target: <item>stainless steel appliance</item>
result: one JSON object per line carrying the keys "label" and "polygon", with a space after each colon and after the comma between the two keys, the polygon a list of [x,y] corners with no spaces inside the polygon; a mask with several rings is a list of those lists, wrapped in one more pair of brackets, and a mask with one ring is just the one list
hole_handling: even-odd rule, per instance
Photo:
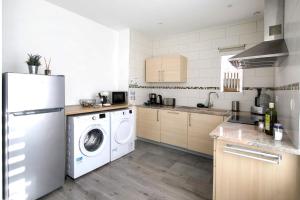
{"label": "stainless steel appliance", "polygon": [[237,112],[241,111],[240,110],[239,105],[239,101],[232,101],[232,111]]}
{"label": "stainless steel appliance", "polygon": [[126,91],[114,91],[112,92],[111,93],[111,104],[127,104],[128,102],[128,92]]}
{"label": "stainless steel appliance", "polygon": [[163,105],[167,106],[171,106],[175,107],[176,105],[176,99],[174,98],[164,98],[163,103]]}
{"label": "stainless steel appliance", "polygon": [[270,95],[267,94],[265,89],[259,88],[257,90],[258,93],[255,99],[255,105],[253,106],[251,106],[251,113],[255,114],[264,115],[267,109],[270,102],[271,102],[271,98]]}
{"label": "stainless steel appliance", "polygon": [[66,146],[64,106],[65,104],[65,82],[64,76],[51,76],[11,73],[3,73],[3,114],[4,120],[3,136],[4,176],[3,175],[4,186],[3,199],[37,199],[58,188],[64,184],[65,172],[65,156]]}
{"label": "stainless steel appliance", "polygon": [[288,56],[288,51],[287,46],[284,39],[284,0],[265,0],[264,19],[264,42],[261,43],[238,54],[230,58],[229,60],[235,67],[240,68],[246,69],[250,68],[269,67],[278,66],[284,57]]}

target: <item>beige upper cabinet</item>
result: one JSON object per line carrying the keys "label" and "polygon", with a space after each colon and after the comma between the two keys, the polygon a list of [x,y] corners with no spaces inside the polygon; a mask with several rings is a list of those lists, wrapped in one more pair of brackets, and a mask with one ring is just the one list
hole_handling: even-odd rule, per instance
{"label": "beige upper cabinet", "polygon": [[162,61],[161,57],[154,57],[156,58],[152,58],[146,59],[146,82],[161,82],[161,74],[162,68],[161,70],[162,63]]}
{"label": "beige upper cabinet", "polygon": [[166,56],[163,56],[150,58],[146,59],[146,82],[186,82],[187,80],[187,60],[184,56],[178,55],[170,55]]}
{"label": "beige upper cabinet", "polygon": [[161,110],[161,138],[161,142],[172,145],[184,148],[188,147],[187,146],[187,114],[186,112],[182,112],[165,110]]}
{"label": "beige upper cabinet", "polygon": [[[300,200],[300,194],[299,186],[300,182],[300,177],[299,173],[300,169],[300,157],[295,155],[279,152],[267,152],[258,148],[243,146],[237,144],[224,142],[216,139],[216,144],[214,176],[214,200],[296,200]],[[278,155],[281,156],[278,163],[273,163]],[[248,151],[249,148],[252,151]]]}
{"label": "beige upper cabinet", "polygon": [[204,153],[204,154],[213,155],[213,140],[209,135],[210,132],[223,122],[223,117],[221,116],[209,115],[205,114],[189,113],[188,118],[188,149],[194,151]]}
{"label": "beige upper cabinet", "polygon": [[152,140],[158,142],[160,142],[160,110],[156,109],[146,108],[138,108],[137,119],[137,135],[138,137],[147,139]]}

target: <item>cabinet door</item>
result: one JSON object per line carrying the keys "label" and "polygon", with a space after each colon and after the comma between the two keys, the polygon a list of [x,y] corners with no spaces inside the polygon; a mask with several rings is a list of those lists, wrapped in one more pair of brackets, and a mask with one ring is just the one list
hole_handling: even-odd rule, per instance
{"label": "cabinet door", "polygon": [[176,55],[178,56],[164,56],[162,60],[162,81],[165,82],[185,82],[187,78],[186,59],[185,57]]}
{"label": "cabinet door", "polygon": [[188,134],[188,149],[206,154],[213,155],[213,140],[209,135],[210,132],[223,122],[223,117],[221,116],[209,115],[205,114],[189,113]]}
{"label": "cabinet door", "polygon": [[159,112],[161,112],[157,109],[145,108],[138,108],[137,123],[137,131],[138,129],[137,136],[139,137],[155,141],[160,142],[160,117]]}
{"label": "cabinet door", "polygon": [[162,58],[160,57],[153,57],[155,58],[150,58],[146,59],[146,75],[145,73],[146,78],[146,82],[161,82],[162,80],[162,68],[161,70],[162,62]]}
{"label": "cabinet door", "polygon": [[165,110],[161,110],[161,142],[184,148],[188,147],[187,146],[187,113],[185,112],[171,111]]}
{"label": "cabinet door", "polygon": [[[249,149],[262,153],[260,152],[276,155],[280,155],[282,158],[278,164],[274,163],[271,163],[272,157],[267,157],[261,154],[252,154],[248,152],[244,152],[228,149],[228,145],[235,145],[234,148],[248,148],[250,147],[241,146],[224,142],[216,139],[215,172],[214,170],[215,184],[215,200],[288,200],[294,200],[299,199],[300,195],[299,185],[300,181],[299,171],[300,167],[299,156],[285,153],[266,152],[256,148],[251,148]],[[236,154],[232,154],[233,151]]]}

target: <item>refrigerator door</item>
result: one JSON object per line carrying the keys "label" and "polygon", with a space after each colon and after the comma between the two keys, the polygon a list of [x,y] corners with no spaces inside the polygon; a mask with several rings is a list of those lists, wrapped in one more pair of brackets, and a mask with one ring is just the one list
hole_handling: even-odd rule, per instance
{"label": "refrigerator door", "polygon": [[29,74],[7,73],[3,73],[3,88],[4,108],[3,110],[7,113],[30,110],[35,110],[53,108],[63,108],[65,103],[64,100],[64,95],[65,85],[64,76],[53,76],[37,75]]}
{"label": "refrigerator door", "polygon": [[52,112],[44,113],[46,112],[34,113],[24,113],[6,114],[6,120],[5,133],[4,137],[5,147],[5,169],[4,173],[5,187],[5,197],[11,199],[36,199],[60,187],[64,184],[65,170],[65,153],[66,145],[64,129],[65,131],[65,123],[64,110],[57,111],[57,109],[53,109]]}

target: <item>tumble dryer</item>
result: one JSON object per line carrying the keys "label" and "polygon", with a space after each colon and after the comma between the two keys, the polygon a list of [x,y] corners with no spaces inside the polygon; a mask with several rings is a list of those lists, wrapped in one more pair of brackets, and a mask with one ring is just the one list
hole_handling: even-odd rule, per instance
{"label": "tumble dryer", "polygon": [[111,113],[111,161],[113,161],[135,150],[135,144],[134,123],[134,110],[132,109],[123,109],[125,110],[120,110],[112,112]]}

